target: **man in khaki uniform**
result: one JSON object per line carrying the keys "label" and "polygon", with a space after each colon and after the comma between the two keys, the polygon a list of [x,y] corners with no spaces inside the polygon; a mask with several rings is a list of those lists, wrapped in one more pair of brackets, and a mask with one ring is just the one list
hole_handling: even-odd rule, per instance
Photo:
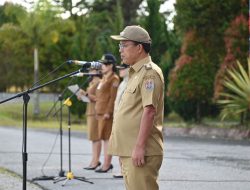
{"label": "man in khaki uniform", "polygon": [[121,58],[123,63],[130,65],[129,74],[129,80],[114,118],[112,130],[109,145],[109,154],[120,156],[122,164],[122,170],[127,190],[155,190],[159,189],[157,179],[163,158],[163,138],[162,134],[163,116],[164,94],[164,79],[161,69],[155,64],[151,60],[149,53],[151,45],[151,40],[147,31],[139,26],[128,26],[118,35],[111,36],[112,39],[120,41],[119,47]]}
{"label": "man in khaki uniform", "polygon": [[[116,67],[119,71],[119,75],[121,79],[122,77],[122,82],[120,83],[117,91],[117,95],[115,101],[114,110],[114,114],[116,113],[122,96],[126,88],[128,81],[128,75],[129,65],[123,63],[120,65],[116,66]],[[122,172],[121,172],[117,174],[115,174],[112,176],[115,178],[123,178]],[[121,162],[119,158],[119,163],[121,167]]]}

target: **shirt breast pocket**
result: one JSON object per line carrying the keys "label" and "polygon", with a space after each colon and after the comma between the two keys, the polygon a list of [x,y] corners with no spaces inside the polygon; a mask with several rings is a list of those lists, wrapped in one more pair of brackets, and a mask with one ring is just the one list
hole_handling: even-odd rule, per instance
{"label": "shirt breast pocket", "polygon": [[125,91],[124,95],[124,99],[128,105],[129,104],[132,103],[136,96],[136,92],[137,90],[136,86],[132,86],[128,87]]}
{"label": "shirt breast pocket", "polygon": [[130,86],[132,87],[128,87],[127,92],[127,93],[132,94],[134,94],[136,91],[136,86]]}

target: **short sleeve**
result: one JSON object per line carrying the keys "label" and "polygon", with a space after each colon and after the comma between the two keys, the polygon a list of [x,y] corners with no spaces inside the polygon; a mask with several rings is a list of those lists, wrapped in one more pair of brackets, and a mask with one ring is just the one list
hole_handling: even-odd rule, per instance
{"label": "short sleeve", "polygon": [[156,71],[151,71],[151,72],[145,75],[143,79],[141,87],[141,92],[143,108],[149,105],[153,105],[156,109],[158,107],[156,106],[160,103],[159,100],[162,93],[163,88],[163,84],[159,76]]}

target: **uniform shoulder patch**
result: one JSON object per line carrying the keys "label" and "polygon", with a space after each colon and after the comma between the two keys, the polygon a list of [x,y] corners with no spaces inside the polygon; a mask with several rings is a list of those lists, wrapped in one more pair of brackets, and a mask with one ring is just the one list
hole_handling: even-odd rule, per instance
{"label": "uniform shoulder patch", "polygon": [[144,86],[146,90],[151,91],[153,90],[155,85],[154,84],[154,80],[151,78],[146,78],[148,79],[144,80]]}

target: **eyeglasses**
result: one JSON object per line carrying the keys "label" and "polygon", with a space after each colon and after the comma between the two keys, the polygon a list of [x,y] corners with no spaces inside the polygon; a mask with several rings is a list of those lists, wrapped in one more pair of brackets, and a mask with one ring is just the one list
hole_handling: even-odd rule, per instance
{"label": "eyeglasses", "polygon": [[126,48],[131,45],[135,45],[134,46],[138,44],[131,43],[127,44],[125,44],[119,43],[119,49],[123,49]]}

